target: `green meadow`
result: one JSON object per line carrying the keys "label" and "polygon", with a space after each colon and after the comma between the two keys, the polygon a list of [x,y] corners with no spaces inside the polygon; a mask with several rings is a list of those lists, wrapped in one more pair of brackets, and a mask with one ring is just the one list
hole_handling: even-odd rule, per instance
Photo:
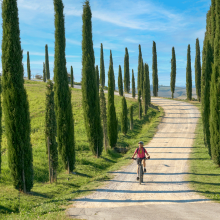
{"label": "green meadow", "polygon": [[[127,135],[123,135],[120,131],[120,124],[118,130],[119,130],[117,147],[126,147],[130,150],[125,154],[118,153],[113,149],[108,149],[107,153],[104,150],[102,156],[98,159],[91,154],[87,140],[83,116],[82,103],[82,94],[80,89],[71,89],[72,95],[72,106],[75,126],[76,160],[74,174],[69,174],[65,171],[61,160],[59,158],[59,163],[57,183],[49,184],[48,158],[46,152],[46,147],[44,130],[45,120],[45,99],[46,83],[30,81],[25,81],[25,86],[27,91],[29,103],[31,122],[31,140],[33,151],[34,181],[34,186],[30,194],[26,194],[20,193],[13,188],[10,173],[8,166],[7,149],[7,141],[5,136],[4,115],[2,123],[3,130],[2,143],[2,172],[0,176],[0,219],[67,219],[65,211],[73,199],[87,193],[86,191],[93,190],[103,184],[112,177],[110,171],[116,170],[130,163],[130,159],[140,139],[146,143],[150,141],[156,132],[159,122],[163,115],[163,110],[159,107],[151,105],[147,114],[140,121],[138,118],[138,104],[136,100],[127,98],[127,103],[128,109],[132,104],[134,107],[134,129],[128,131]],[[120,122],[121,106],[121,97],[115,95],[115,105],[118,118]]]}
{"label": "green meadow", "polygon": [[[189,165],[190,164],[188,180],[190,183],[190,187],[197,192],[202,195],[209,199],[213,200],[217,202],[220,202],[220,168],[218,165],[214,164],[209,155],[207,147],[204,144],[204,139],[202,119],[201,116],[198,121],[198,122],[195,133],[195,139],[193,144],[192,151],[190,157],[195,159],[191,160],[190,161]],[[202,104],[197,101],[193,101],[189,102],[191,103],[198,107],[201,112],[201,105]]]}

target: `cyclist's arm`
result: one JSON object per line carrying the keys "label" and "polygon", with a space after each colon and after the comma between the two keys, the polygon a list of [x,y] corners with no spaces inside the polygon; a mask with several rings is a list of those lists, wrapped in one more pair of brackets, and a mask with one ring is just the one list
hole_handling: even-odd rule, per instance
{"label": "cyclist's arm", "polygon": [[145,152],[148,157],[149,155],[146,149],[145,148]]}
{"label": "cyclist's arm", "polygon": [[136,155],[137,151],[136,149],[132,157],[133,159],[135,155]]}

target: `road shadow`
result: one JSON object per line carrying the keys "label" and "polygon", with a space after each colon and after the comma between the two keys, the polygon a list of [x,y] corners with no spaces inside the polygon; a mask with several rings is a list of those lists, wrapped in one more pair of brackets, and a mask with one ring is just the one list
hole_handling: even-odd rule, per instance
{"label": "road shadow", "polygon": [[172,148],[170,149],[177,148],[185,148],[183,149],[187,148],[191,148],[189,149],[196,148],[200,148],[198,147],[163,147],[157,146],[159,147],[147,147],[147,149],[150,148],[154,148],[158,149],[163,148]]}
{"label": "road shadow", "polygon": [[171,190],[167,191],[163,190],[161,191],[159,190],[155,191],[157,190],[152,191],[144,190],[119,190],[103,189],[96,189],[92,190],[80,190],[76,192],[101,192],[118,193],[135,194],[140,194],[144,193],[145,194],[149,194],[154,193],[152,194],[174,193],[188,193],[197,192],[194,190],[179,190],[169,191]]}
{"label": "road shadow", "polygon": [[184,203],[201,202],[210,201],[212,200],[206,199],[196,199],[180,200],[150,200],[144,199],[146,200],[133,200],[129,199],[125,200],[120,200],[104,199],[96,199],[84,198],[80,198],[82,199],[77,199],[73,201],[89,202],[93,202],[108,203],[143,203],[158,202],[167,203],[165,202],[174,203]]}
{"label": "road shadow", "polygon": [[[197,174],[188,172],[176,173],[151,173],[147,172],[143,174],[146,175],[188,175],[192,174],[192,175],[207,176],[220,176],[220,174],[204,174],[206,173],[201,174]],[[120,171],[117,171],[113,172],[109,172],[107,173],[122,174],[136,174],[136,172],[126,172]]]}

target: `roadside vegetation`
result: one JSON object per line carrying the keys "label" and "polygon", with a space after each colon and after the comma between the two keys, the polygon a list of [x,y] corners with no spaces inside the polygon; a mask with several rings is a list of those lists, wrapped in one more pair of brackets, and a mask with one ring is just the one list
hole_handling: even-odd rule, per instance
{"label": "roadside vegetation", "polygon": [[[114,149],[110,149],[106,152],[103,152],[100,158],[96,158],[92,153],[89,147],[85,130],[82,105],[82,90],[71,88],[72,106],[74,118],[75,128],[76,153],[75,174],[68,174],[65,169],[59,155],[59,164],[57,172],[57,183],[49,184],[48,157],[46,153],[45,132],[45,101],[46,83],[33,81],[25,81],[25,87],[27,91],[30,109],[31,127],[31,141],[33,149],[34,185],[32,190],[29,194],[19,193],[12,185],[12,181],[8,165],[6,136],[5,135],[4,114],[2,120],[3,133],[2,138],[2,173],[0,177],[0,219],[65,219],[65,211],[71,200],[105,183],[112,176],[107,172],[119,169],[123,166],[129,164],[132,153],[137,146],[137,142],[141,139],[146,143],[149,142],[155,133],[160,120],[163,114],[163,110],[153,105],[148,109],[148,114],[143,116],[141,120],[138,119],[138,102],[134,99],[126,99],[128,109],[133,105],[133,130],[128,129],[126,136],[121,131],[121,125],[119,122],[117,148],[123,147],[127,147],[128,151],[126,154],[117,153]],[[122,109],[121,100],[121,96],[115,96],[115,105],[117,118],[120,120]]]}
{"label": "roadside vegetation", "polygon": [[[214,163],[211,159],[208,152],[208,148],[205,146],[204,141],[204,137],[202,119],[200,116],[195,132],[195,137],[190,156],[194,160],[189,160],[189,173],[187,181],[189,181],[190,185],[191,188],[202,195],[209,199],[211,199],[217,202],[220,202],[220,179],[219,166]],[[185,101],[192,104],[199,108],[200,112],[201,110],[201,103],[197,101]]]}

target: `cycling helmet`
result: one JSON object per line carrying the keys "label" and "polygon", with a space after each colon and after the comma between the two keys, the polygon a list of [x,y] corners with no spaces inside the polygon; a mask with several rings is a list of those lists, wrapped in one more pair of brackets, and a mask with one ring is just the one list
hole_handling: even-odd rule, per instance
{"label": "cycling helmet", "polygon": [[141,141],[140,140],[138,144],[140,144],[144,145],[145,144]]}

